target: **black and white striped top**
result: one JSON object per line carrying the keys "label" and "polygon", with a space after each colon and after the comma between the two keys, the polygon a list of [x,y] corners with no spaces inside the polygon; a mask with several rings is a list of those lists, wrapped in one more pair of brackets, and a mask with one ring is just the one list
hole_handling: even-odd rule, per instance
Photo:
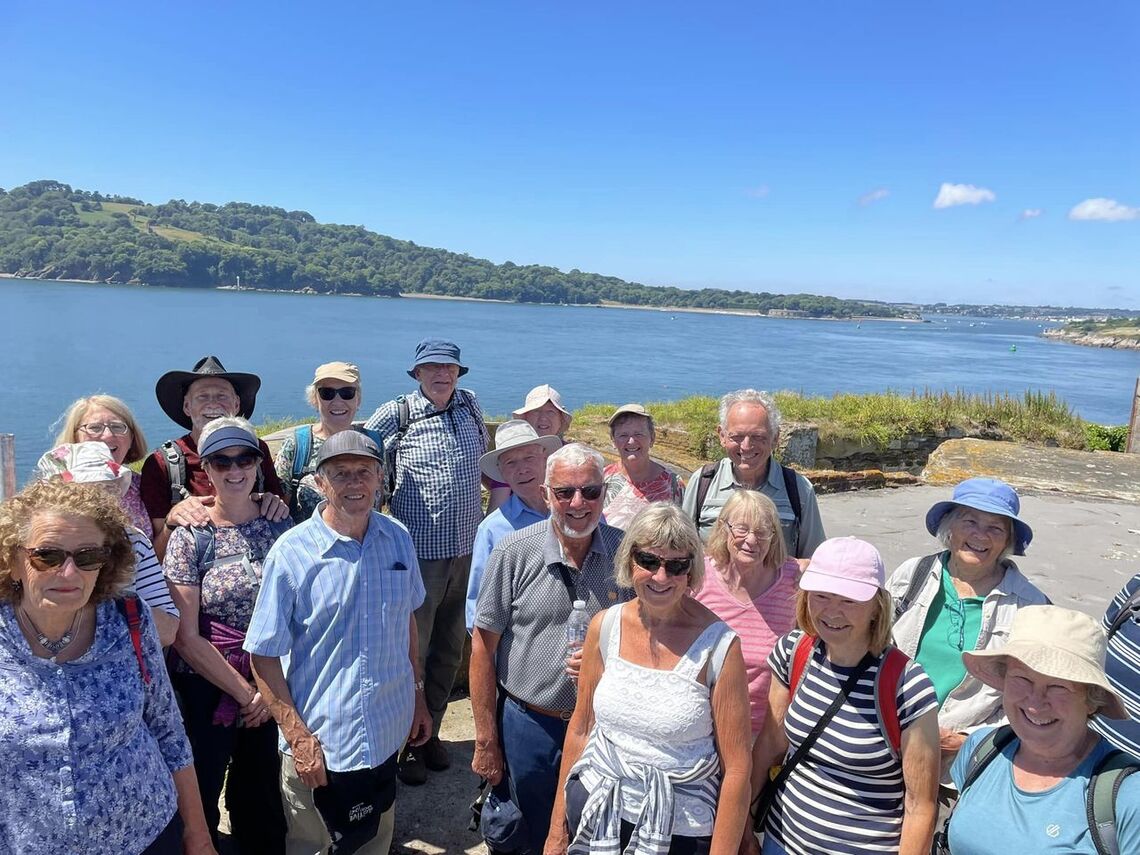
{"label": "black and white striped top", "polygon": [[[894,756],[878,725],[873,683],[882,659],[867,669],[805,757],[800,762],[783,785],[768,816],[766,831],[792,855],[816,855],[824,853],[898,852],[902,822],[904,789],[901,762]],[[791,700],[784,723],[791,755],[855,669],[829,664],[820,645],[805,668],[803,681]],[[902,731],[925,713],[938,709],[933,685],[919,664],[911,660],[904,671],[896,697]],[[803,631],[794,630],[779,640],[767,661],[776,679],[786,686],[790,681],[792,652]]]}

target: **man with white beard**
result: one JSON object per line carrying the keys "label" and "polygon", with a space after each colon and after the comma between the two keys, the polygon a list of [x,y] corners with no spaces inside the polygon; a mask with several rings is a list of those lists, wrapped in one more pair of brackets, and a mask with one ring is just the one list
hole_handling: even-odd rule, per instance
{"label": "man with white beard", "polygon": [[568,658],[565,630],[575,600],[584,601],[590,616],[633,594],[615,586],[612,560],[624,533],[600,522],[604,493],[604,460],[599,453],[575,442],[548,456],[543,490],[551,512],[551,518],[519,530],[501,540],[491,554],[481,586],[475,614],[469,681],[476,736],[472,769],[496,787],[496,796],[516,802],[527,828],[518,830],[510,845],[501,840],[487,840],[493,849],[528,849],[538,854],[545,843],[555,796],[567,724],[576,702],[576,679],[581,657],[580,649]]}

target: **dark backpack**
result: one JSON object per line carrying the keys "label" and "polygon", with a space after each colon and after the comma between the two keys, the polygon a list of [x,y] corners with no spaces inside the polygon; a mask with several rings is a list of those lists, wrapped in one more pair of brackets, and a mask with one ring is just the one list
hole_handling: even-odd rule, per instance
{"label": "dark backpack", "polygon": [[[795,471],[792,467],[780,463],[785,490],[798,528],[802,514],[802,508]],[[699,530],[700,524],[700,513],[719,463],[710,463],[704,465],[700,471],[696,497],[696,503],[693,519]]]}
{"label": "dark backpack", "polygon": [[[1121,750],[1113,750],[1104,756],[1093,770],[1086,797],[1086,814],[1093,843],[1099,855],[1120,855],[1116,826],[1115,801],[1123,780],[1139,768],[1131,756]],[[960,798],[986,767],[1015,737],[1011,726],[1003,725],[988,733],[974,748],[967,762]],[[933,855],[949,855],[948,829],[953,815],[953,808],[935,837],[932,851]]]}
{"label": "dark backpack", "polygon": [[1108,627],[1106,635],[1109,640],[1116,634],[1124,623],[1131,619],[1140,621],[1140,585],[1138,585],[1117,612]]}

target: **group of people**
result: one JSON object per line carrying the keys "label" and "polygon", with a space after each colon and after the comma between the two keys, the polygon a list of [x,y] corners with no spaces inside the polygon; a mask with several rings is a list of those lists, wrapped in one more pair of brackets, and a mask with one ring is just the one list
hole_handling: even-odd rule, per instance
{"label": "group of people", "polygon": [[745,388],[720,399],[718,436],[726,456],[683,479],[650,456],[657,432],[651,412],[631,402],[608,419],[615,461],[565,437],[572,417],[556,388],[537,385],[491,439],[455,342],[425,338],[407,371],[417,385],[358,422],[363,393],[359,368],[343,361],[319,365],[305,394],[318,419],[291,431],[274,456],[250,423],[261,381],[206,356],[189,371],[167,371],[155,385],[159,407],[187,432],[151,451],[128,407],[101,394],[76,401],[32,482],[0,510],[0,750],[16,764],[0,797],[0,853],[215,853],[223,800],[239,853],[387,853],[392,839],[397,780],[414,787],[452,762],[439,730],[470,633],[469,689],[476,736],[472,768],[484,781],[480,829],[492,853],[782,853],[929,852],[1123,852],[1140,851],[1140,759],[1140,574],[1117,597],[1101,625],[1053,604],[1014,564],[1033,538],[1015,490],[997,479],[968,478],[923,521],[941,547],[888,573],[876,548],[854,537],[827,538],[811,482],[775,459],[781,415],[769,394]]}

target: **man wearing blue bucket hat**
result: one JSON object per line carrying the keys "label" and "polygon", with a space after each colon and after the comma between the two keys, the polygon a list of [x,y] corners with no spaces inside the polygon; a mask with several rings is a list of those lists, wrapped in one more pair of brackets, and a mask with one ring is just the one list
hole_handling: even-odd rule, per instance
{"label": "man wearing blue bucket hat", "polygon": [[1010,556],[1023,556],[1033,536],[1032,528],[1020,516],[1020,498],[1012,486],[998,479],[981,477],[966,479],[956,486],[950,500],[936,502],[925,515],[926,530],[941,542],[941,551],[905,561],[886,583],[895,603],[894,639],[897,646],[921,664],[933,682],[941,706],[939,714],[943,768],[943,804],[948,804],[955,796],[949,777],[949,768],[966,737],[979,727],[1004,722],[1000,693],[966,672],[962,652],[990,650],[1005,645],[1015,613],[1024,606],[1048,604],[1048,597],[1022,574]]}
{"label": "man wearing blue bucket hat", "polygon": [[428,769],[439,771],[449,767],[449,756],[437,737],[465,642],[465,602],[473,543],[482,516],[480,458],[488,448],[488,436],[481,409],[473,392],[457,387],[458,378],[467,373],[457,343],[441,338],[426,338],[417,345],[413,363],[407,373],[419,383],[418,389],[380,406],[364,426],[381,435],[392,514],[406,526],[412,537],[426,591],[424,602],[416,611],[419,646],[427,706],[433,720],[432,736],[424,746],[406,746],[399,759],[399,777],[406,785],[424,784]]}

